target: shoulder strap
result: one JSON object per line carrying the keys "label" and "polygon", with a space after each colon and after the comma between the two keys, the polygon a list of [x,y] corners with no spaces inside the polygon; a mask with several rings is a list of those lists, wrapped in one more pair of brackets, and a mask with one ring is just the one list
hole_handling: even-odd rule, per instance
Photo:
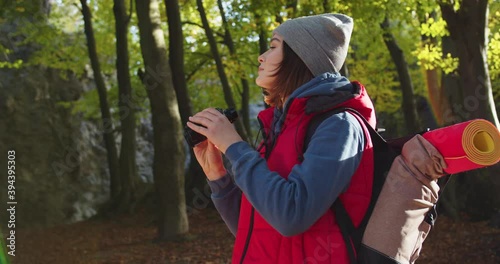
{"label": "shoulder strap", "polygon": [[[330,111],[317,115],[312,119],[307,131],[304,146],[304,153],[314,133],[321,123],[332,115],[342,112],[347,111],[357,116],[362,122],[362,126],[366,127],[370,135],[371,140],[374,147],[374,153],[378,153],[374,157],[374,177],[371,201],[363,219],[358,227],[355,227],[342,202],[339,198],[332,204],[331,209],[335,215],[340,230],[348,252],[350,263],[354,264],[357,263],[356,258],[357,249],[360,247],[363,234],[374,207],[376,201],[383,185],[386,173],[390,168],[392,161],[397,155],[397,151],[394,151],[385,140],[369,123],[357,110],[350,108],[337,108]],[[381,156],[379,153],[383,153]]]}
{"label": "shoulder strap", "polygon": [[373,144],[388,144],[385,140],[369,123],[363,115],[356,110],[352,108],[344,107],[336,108],[332,110],[314,116],[309,125],[306,134],[304,144],[303,153],[305,152],[312,137],[316,130],[323,121],[332,116],[339,113],[347,111],[352,113],[359,117],[363,121],[364,125],[368,130],[370,134]]}

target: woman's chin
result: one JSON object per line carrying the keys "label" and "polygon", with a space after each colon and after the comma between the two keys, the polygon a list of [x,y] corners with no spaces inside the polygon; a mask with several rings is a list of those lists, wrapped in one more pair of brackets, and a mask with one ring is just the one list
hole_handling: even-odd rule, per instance
{"label": "woman's chin", "polygon": [[265,103],[268,105],[272,106],[271,101],[269,97],[270,96],[265,96],[264,94],[263,98]]}
{"label": "woman's chin", "polygon": [[261,83],[260,76],[256,76],[258,77],[255,79],[255,84],[260,87],[261,87]]}
{"label": "woman's chin", "polygon": [[257,76],[257,78],[255,80],[256,85],[262,88],[269,88],[271,85],[271,80],[268,78],[261,76]]}

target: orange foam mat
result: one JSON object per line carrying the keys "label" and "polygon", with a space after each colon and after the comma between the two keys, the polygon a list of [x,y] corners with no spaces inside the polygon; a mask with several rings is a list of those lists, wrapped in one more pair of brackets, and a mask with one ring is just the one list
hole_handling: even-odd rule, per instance
{"label": "orange foam mat", "polygon": [[493,165],[500,161],[500,131],[490,122],[483,119],[472,120],[441,128],[424,133],[423,137],[431,143],[441,154],[444,157],[447,164],[446,173],[451,174],[467,171]]}

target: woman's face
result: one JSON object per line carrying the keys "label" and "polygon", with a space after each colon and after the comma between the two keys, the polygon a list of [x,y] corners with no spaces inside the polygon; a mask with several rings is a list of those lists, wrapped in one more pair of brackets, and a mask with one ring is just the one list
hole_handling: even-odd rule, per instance
{"label": "woman's face", "polygon": [[258,70],[258,75],[256,79],[256,84],[264,89],[264,94],[266,94],[265,90],[274,88],[274,84],[276,77],[274,75],[278,69],[283,59],[283,38],[278,33],[274,33],[271,40],[269,49],[258,57],[258,60],[260,64]]}

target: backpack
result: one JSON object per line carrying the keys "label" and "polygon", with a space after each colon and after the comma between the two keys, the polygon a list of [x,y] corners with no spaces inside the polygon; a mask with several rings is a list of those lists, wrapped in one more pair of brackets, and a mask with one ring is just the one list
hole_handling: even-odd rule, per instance
{"label": "backpack", "polygon": [[[449,179],[449,174],[440,181],[441,188],[431,185],[436,193],[434,202],[423,206],[429,209],[421,212],[421,217],[417,219],[405,219],[405,208],[386,208],[384,212],[374,213],[380,195],[387,180],[387,176],[396,158],[400,157],[404,144],[418,136],[412,135],[390,140],[384,139],[368,122],[359,112],[351,108],[338,108],[316,115],[311,121],[307,129],[304,146],[304,152],[315,131],[322,121],[335,114],[347,111],[361,118],[370,134],[374,151],[374,176],[370,203],[364,217],[359,226],[355,227],[340,199],[336,200],[330,208],[334,213],[347,249],[351,264],[360,263],[366,264],[383,263],[413,263],[419,255],[422,244],[430,230],[433,226],[437,216],[436,205],[438,195],[442,190]],[[399,226],[392,226],[396,221],[412,231],[407,233],[416,233],[419,237],[399,237],[400,233]],[[376,244],[386,243],[389,239],[388,249],[376,249]],[[394,222],[392,215],[387,215],[387,211],[402,210],[394,213],[399,215]],[[386,230],[377,230],[381,226],[388,226],[395,231],[391,233]],[[375,232],[367,233],[367,226],[372,223],[371,231],[375,228]],[[378,232],[384,232],[385,238],[381,237]],[[408,246],[408,240],[414,245]],[[427,130],[417,134],[424,134]]]}

